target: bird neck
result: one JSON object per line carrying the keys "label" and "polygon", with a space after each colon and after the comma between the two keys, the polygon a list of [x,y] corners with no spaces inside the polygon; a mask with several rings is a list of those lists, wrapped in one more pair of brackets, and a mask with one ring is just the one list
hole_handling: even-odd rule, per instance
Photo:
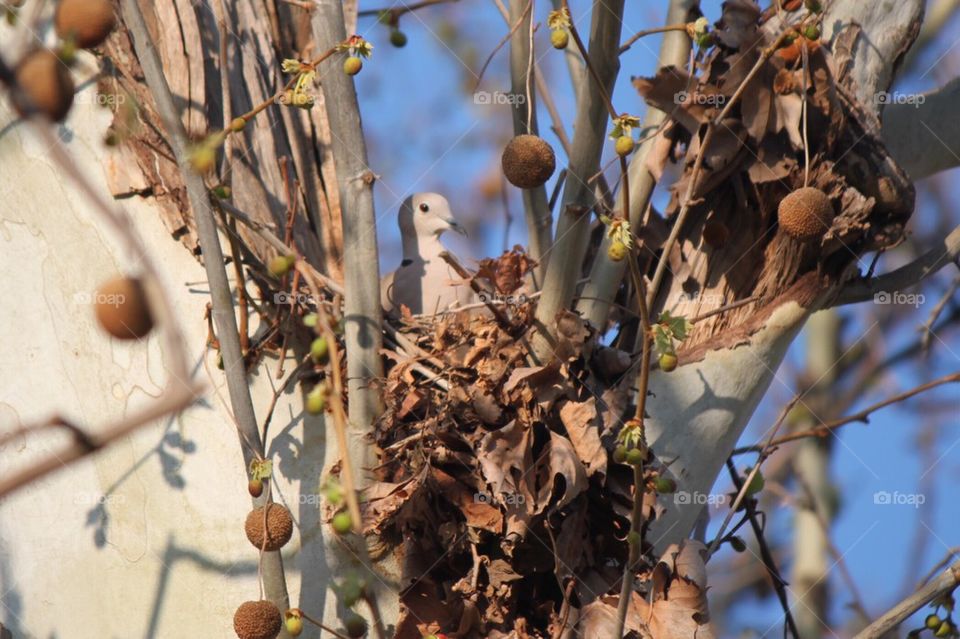
{"label": "bird neck", "polygon": [[445,250],[439,239],[439,235],[430,234],[425,236],[418,235],[403,238],[403,260],[428,261],[430,260],[424,256],[437,256],[441,251]]}

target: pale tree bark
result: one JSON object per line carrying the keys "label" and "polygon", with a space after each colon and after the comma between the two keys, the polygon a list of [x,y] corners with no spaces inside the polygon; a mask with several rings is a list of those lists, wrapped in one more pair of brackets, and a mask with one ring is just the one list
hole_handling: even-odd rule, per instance
{"label": "pale tree bark", "polygon": [[[648,162],[652,150],[661,139],[661,134],[653,134],[664,124],[669,115],[651,105],[647,110],[640,131],[640,136],[647,136],[646,140],[640,144],[632,157],[629,166],[629,200],[631,209],[627,214],[633,228],[641,229],[657,179],[651,172]],[[601,330],[605,328],[611,305],[626,270],[626,263],[601,259],[594,261],[589,278],[583,288],[577,310],[595,327]],[[690,54],[691,44],[689,36],[683,31],[671,31],[664,34],[658,58],[658,67],[684,67]],[[689,22],[691,9],[699,4],[697,0],[671,0],[665,21],[668,25]],[[600,255],[605,255],[611,240],[605,236],[599,248]],[[617,195],[616,206],[617,211],[623,210],[623,192]]]}
{"label": "pale tree bark", "polygon": [[[793,527],[793,564],[791,590],[795,597],[793,612],[801,639],[816,639],[829,631],[827,606],[829,582],[828,574],[832,563],[829,552],[829,527],[834,517],[835,494],[830,471],[832,438],[817,438],[802,441],[794,457],[793,468],[797,486],[795,497],[797,505]],[[840,340],[840,318],[836,310],[826,310],[812,315],[806,326],[807,353],[806,382],[812,384],[806,397],[801,400],[799,412],[805,416],[796,423],[795,428],[810,428],[829,418],[825,411],[829,410],[831,393],[841,355]]]}
{"label": "pale tree bark", "polygon": [[623,0],[595,3],[591,17],[588,53],[602,87],[593,86],[595,81],[589,74],[584,74],[584,89],[579,96],[577,113],[573,127],[574,133],[567,175],[559,211],[559,223],[551,252],[564,257],[548,264],[541,298],[536,311],[536,321],[539,325],[535,330],[533,344],[534,355],[542,361],[549,361],[553,355],[556,314],[568,306],[573,297],[589,238],[590,212],[594,205],[594,191],[587,182],[597,171],[610,120],[603,94],[612,95],[620,65],[618,54],[622,22]]}

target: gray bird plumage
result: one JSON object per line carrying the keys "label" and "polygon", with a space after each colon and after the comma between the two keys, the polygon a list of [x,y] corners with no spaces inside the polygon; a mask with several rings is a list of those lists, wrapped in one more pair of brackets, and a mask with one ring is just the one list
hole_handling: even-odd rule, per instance
{"label": "gray bird plumage", "polygon": [[473,299],[473,291],[439,254],[445,249],[440,240],[440,236],[449,229],[465,235],[464,229],[454,220],[447,200],[437,193],[419,193],[406,198],[400,207],[399,220],[403,251],[401,266],[381,280],[381,299],[384,310],[392,316],[400,316],[402,305],[408,307],[412,314],[433,314],[470,303]]}

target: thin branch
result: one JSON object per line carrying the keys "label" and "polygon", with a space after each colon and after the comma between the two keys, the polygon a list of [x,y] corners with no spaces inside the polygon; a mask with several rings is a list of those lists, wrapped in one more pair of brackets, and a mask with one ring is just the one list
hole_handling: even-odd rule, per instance
{"label": "thin branch", "polygon": [[734,449],[731,454],[741,454],[753,452],[759,452],[771,446],[777,446],[794,441],[814,437],[823,437],[843,426],[855,422],[867,423],[871,413],[914,396],[941,385],[960,382],[960,373],[954,373],[916,387],[870,406],[852,415],[827,422],[819,426],[780,437],[770,441],[762,445],[758,444]]}
{"label": "thin branch", "polygon": [[955,589],[960,582],[960,562],[956,562],[936,578],[896,605],[853,638],[856,639],[879,639],[929,602]]}
{"label": "thin branch", "polygon": [[391,18],[396,19],[406,13],[432,6],[449,2],[456,2],[459,0],[424,0],[414,3],[406,4],[402,6],[386,8],[358,11],[358,17],[364,17],[379,16],[383,14],[388,14]]}
{"label": "thin branch", "polygon": [[[149,89],[154,98],[158,112],[168,135],[183,178],[196,223],[204,258],[203,262],[210,288],[213,318],[216,325],[232,409],[244,439],[255,444],[260,455],[264,455],[265,443],[261,440],[251,397],[233,304],[233,298],[227,277],[215,219],[202,178],[190,168],[186,134],[155,45],[151,38],[137,0],[121,0],[124,20],[129,30]],[[269,599],[281,609],[286,609],[289,604],[281,555],[277,552],[270,552],[263,572]],[[249,465],[255,455],[242,445],[245,464]]]}
{"label": "thin branch", "polygon": [[[784,614],[786,625],[795,638],[799,639],[800,635],[791,611],[786,590],[786,582],[782,577],[765,536],[764,528],[760,523],[755,502],[751,500],[746,504],[746,514],[759,548],[762,563],[769,576]],[[732,460],[732,456],[727,458],[726,465],[731,478],[738,493],[743,489],[744,484],[741,480]]]}
{"label": "thin branch", "polygon": [[592,70],[591,74],[597,86],[581,92],[573,130],[574,136],[555,238],[551,251],[563,258],[548,262],[542,295],[536,311],[533,356],[542,362],[551,358],[557,313],[568,306],[573,298],[588,240],[588,213],[596,202],[593,190],[585,181],[599,166],[609,117],[615,113],[609,100],[600,97],[611,95],[619,70],[619,58],[616,53],[622,28],[623,0],[613,0],[603,3],[594,3],[591,20],[590,50],[586,52],[575,26],[571,25],[571,34]]}
{"label": "thin branch", "polygon": [[957,262],[960,252],[960,225],[946,236],[941,244],[929,250],[925,254],[913,261],[889,273],[863,281],[855,281],[841,289],[836,299],[832,301],[831,306],[838,306],[871,300],[881,293],[891,294],[906,290],[938,271],[948,264]]}
{"label": "thin branch", "polygon": [[688,32],[688,25],[685,23],[662,26],[638,31],[621,45],[618,53],[622,54],[631,48],[634,43],[641,38],[649,35],[673,31],[677,31]]}

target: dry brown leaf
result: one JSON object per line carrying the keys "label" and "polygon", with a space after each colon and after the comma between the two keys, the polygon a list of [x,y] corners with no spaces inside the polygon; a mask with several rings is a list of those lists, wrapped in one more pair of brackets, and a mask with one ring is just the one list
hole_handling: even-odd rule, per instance
{"label": "dry brown leaf", "polygon": [[567,401],[560,407],[560,417],[579,458],[586,467],[588,477],[598,472],[605,475],[608,458],[607,452],[600,441],[600,422],[595,398],[591,398],[584,402]]}

